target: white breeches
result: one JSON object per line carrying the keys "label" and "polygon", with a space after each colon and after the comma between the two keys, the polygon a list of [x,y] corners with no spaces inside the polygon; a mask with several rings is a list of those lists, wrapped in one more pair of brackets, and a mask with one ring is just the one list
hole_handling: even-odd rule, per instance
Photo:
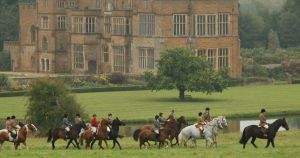
{"label": "white breeches", "polygon": [[266,123],[264,126],[265,129],[268,129],[269,127]]}

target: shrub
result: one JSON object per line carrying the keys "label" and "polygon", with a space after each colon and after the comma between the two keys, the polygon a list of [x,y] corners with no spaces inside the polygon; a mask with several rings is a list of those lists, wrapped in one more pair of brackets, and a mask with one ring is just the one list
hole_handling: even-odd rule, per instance
{"label": "shrub", "polygon": [[36,124],[41,130],[41,134],[45,134],[50,128],[57,127],[61,127],[62,123],[63,114],[68,113],[71,121],[74,120],[75,114],[79,113],[85,117],[85,113],[83,108],[80,104],[76,102],[74,96],[70,95],[70,92],[62,81],[53,79],[43,78],[45,79],[39,79],[31,83],[30,91],[28,92],[29,100],[27,105],[26,118],[30,120]]}
{"label": "shrub", "polygon": [[6,75],[0,74],[0,90],[1,90],[9,88],[10,85],[8,79]]}
{"label": "shrub", "polygon": [[109,79],[109,82],[113,84],[122,84],[126,82],[126,76],[124,74],[120,73],[112,73]]}

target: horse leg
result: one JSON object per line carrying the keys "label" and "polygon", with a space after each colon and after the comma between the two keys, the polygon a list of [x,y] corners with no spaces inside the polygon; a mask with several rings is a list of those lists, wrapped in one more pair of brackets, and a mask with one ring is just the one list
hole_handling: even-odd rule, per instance
{"label": "horse leg", "polygon": [[256,149],[257,147],[255,144],[256,137],[252,137],[251,143]]}
{"label": "horse leg", "polygon": [[269,138],[267,141],[267,146],[266,144],[265,148],[268,148],[270,144],[271,140]]}
{"label": "horse leg", "polygon": [[25,141],[23,143],[24,147],[25,145],[26,150],[30,150],[29,149]]}
{"label": "horse leg", "polygon": [[94,144],[96,140],[97,139],[93,139],[91,145],[91,149],[92,149]]}
{"label": "horse leg", "polygon": [[275,146],[274,139],[271,139],[272,147],[275,148]]}
{"label": "horse leg", "polygon": [[113,144],[112,149],[116,148],[115,147],[116,141],[117,140],[113,139]]}
{"label": "horse leg", "polygon": [[104,147],[102,145],[102,139],[101,141],[100,139],[98,144],[100,149],[104,150]]}
{"label": "horse leg", "polygon": [[58,138],[53,138],[52,141],[52,150],[56,149],[55,148],[55,143],[57,139]]}
{"label": "horse leg", "polygon": [[73,139],[75,140],[75,144],[76,144],[78,149],[80,149],[79,142],[78,143],[77,139]]}
{"label": "horse leg", "polygon": [[251,137],[247,137],[243,145],[244,150],[248,141]]}
{"label": "horse leg", "polygon": [[108,145],[107,140],[104,140],[106,147],[107,149],[108,147]]}
{"label": "horse leg", "polygon": [[74,139],[70,139],[67,144],[66,148],[67,150],[69,146],[73,140]]}
{"label": "horse leg", "polygon": [[122,148],[120,144],[117,139],[115,141],[119,147],[120,150],[122,150]]}

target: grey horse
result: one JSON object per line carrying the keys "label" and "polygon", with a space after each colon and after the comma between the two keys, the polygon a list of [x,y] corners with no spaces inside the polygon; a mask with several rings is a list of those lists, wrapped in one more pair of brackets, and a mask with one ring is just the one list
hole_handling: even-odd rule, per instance
{"label": "grey horse", "polygon": [[[218,131],[223,128],[228,126],[226,118],[223,116],[217,116],[219,117],[215,118],[210,122],[204,126],[204,132],[206,143],[206,147],[208,147],[208,142],[210,142],[210,146],[211,148],[214,144],[216,148],[217,146],[217,141]],[[191,139],[195,147],[196,145],[196,139],[201,139],[199,130],[195,125],[197,124],[194,124],[183,128],[178,137],[181,144],[183,144],[186,146],[189,139]]]}

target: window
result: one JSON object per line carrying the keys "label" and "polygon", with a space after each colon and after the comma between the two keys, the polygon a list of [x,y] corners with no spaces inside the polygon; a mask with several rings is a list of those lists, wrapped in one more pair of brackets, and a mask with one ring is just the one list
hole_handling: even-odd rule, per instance
{"label": "window", "polygon": [[66,29],[66,16],[59,16],[58,15],[57,20],[58,29]]}
{"label": "window", "polygon": [[114,68],[113,66],[114,72],[125,72],[125,47],[119,46],[118,47],[114,47],[113,49],[114,53]]}
{"label": "window", "polygon": [[112,30],[114,35],[127,35],[129,32],[129,20],[125,17],[114,17],[112,18],[113,26]]}
{"label": "window", "polygon": [[96,0],[96,8],[100,8],[100,0]]}
{"label": "window", "polygon": [[105,0],[105,11],[111,11],[112,9],[112,5],[110,0]]}
{"label": "window", "polygon": [[45,37],[43,37],[42,42],[42,51],[46,52],[47,50],[48,52],[48,39]]}
{"label": "window", "polygon": [[83,69],[84,67],[84,58],[83,45],[79,44],[74,44],[73,47],[73,53],[74,59],[73,63],[74,65],[73,64],[74,69]]}
{"label": "window", "polygon": [[183,14],[177,14],[173,15],[173,35],[176,36],[185,36],[187,32],[187,15]]}
{"label": "window", "polygon": [[70,1],[69,3],[69,7],[72,8],[74,8],[76,4],[75,1]]}
{"label": "window", "polygon": [[208,15],[207,18],[207,35],[208,35],[212,36],[216,34],[216,15]]}
{"label": "window", "polygon": [[229,15],[227,14],[219,14],[218,17],[218,34],[221,35],[228,35],[229,31]]}
{"label": "window", "polygon": [[219,48],[218,51],[218,67],[219,69],[223,68],[228,67],[228,48]]}
{"label": "window", "polygon": [[195,57],[196,56],[206,57],[206,50],[204,49],[196,49],[195,53]]}
{"label": "window", "polygon": [[196,36],[202,36],[206,35],[206,16],[204,15],[196,15],[194,18],[194,22],[195,26],[193,27],[195,27],[194,30],[195,28],[194,32]]}
{"label": "window", "polygon": [[43,0],[43,4],[44,8],[48,8],[48,0]]}
{"label": "window", "polygon": [[36,31],[34,26],[32,26],[30,30],[31,34],[31,42],[35,42],[36,36]]}
{"label": "window", "polygon": [[214,69],[215,67],[216,69],[216,49],[208,49],[207,56],[208,63],[212,65]]}
{"label": "window", "polygon": [[64,0],[57,0],[57,8],[64,8],[65,7],[65,3]]}
{"label": "window", "polygon": [[73,26],[72,24],[72,29],[74,33],[83,33],[83,17],[73,17],[72,20]]}
{"label": "window", "polygon": [[139,68],[142,69],[154,69],[154,49],[152,48],[140,48],[139,53]]}
{"label": "window", "polygon": [[94,17],[86,17],[86,33],[94,33],[95,31],[95,24],[96,18]]}
{"label": "window", "polygon": [[109,50],[108,46],[104,46],[103,51],[103,62],[108,63],[109,61]]}
{"label": "window", "polygon": [[118,6],[117,3],[118,0],[113,0],[113,8],[116,9],[117,9]]}
{"label": "window", "polygon": [[155,34],[155,16],[150,14],[146,14],[144,15],[140,15],[140,31],[139,29],[140,35],[145,36],[150,36]]}
{"label": "window", "polygon": [[42,60],[41,58],[41,63],[42,71],[46,71],[44,72],[49,71],[50,71],[50,66],[49,59],[43,58]]}
{"label": "window", "polygon": [[104,18],[105,22],[104,20],[105,32],[106,34],[110,34],[111,32],[111,17],[109,16],[105,16],[105,20]]}
{"label": "window", "polygon": [[133,4],[132,0],[128,0],[128,4],[126,5],[128,5],[128,9],[132,9]]}
{"label": "window", "polygon": [[49,25],[48,27],[48,16],[42,16],[41,19],[41,28],[44,29],[48,29]]}

